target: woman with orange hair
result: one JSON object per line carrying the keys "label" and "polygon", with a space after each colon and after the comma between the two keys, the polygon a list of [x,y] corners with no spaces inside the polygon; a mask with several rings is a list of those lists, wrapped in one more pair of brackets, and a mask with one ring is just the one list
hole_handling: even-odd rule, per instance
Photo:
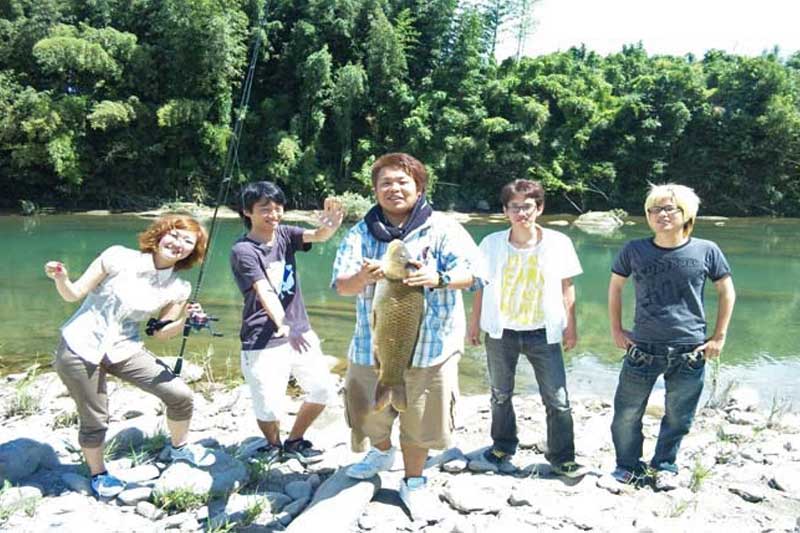
{"label": "woman with orange hair", "polygon": [[100,498],[114,498],[126,485],[106,470],[103,458],[103,448],[109,417],[105,375],[110,374],[159,397],[166,405],[167,423],[171,436],[170,456],[172,460],[183,460],[198,466],[208,466],[215,461],[211,452],[197,445],[187,445],[187,436],[193,407],[192,390],[162,362],[145,349],[139,334],[139,324],[153,315],[157,316],[157,327],[148,327],[148,333],[160,338],[173,337],[181,331],[188,315],[203,312],[198,303],[187,304],[191,291],[189,283],[177,277],[176,273],[203,261],[208,239],[205,229],[189,216],[169,215],[155,220],[139,237],[139,251],[115,245],[107,249],[94,260],[80,278],[73,282],[63,262],[51,261],[45,264],[45,274],[55,281],[56,289],[65,301],[74,302],[83,299],[82,305],[61,328],[62,339],[55,356],[55,369],[76,403],[80,422],[79,441],[92,477],[91,486],[94,493]]}

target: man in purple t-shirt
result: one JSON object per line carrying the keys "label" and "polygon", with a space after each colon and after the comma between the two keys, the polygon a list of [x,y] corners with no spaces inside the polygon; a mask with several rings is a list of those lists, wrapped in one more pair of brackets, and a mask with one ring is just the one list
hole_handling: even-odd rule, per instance
{"label": "man in purple t-shirt", "polygon": [[[249,184],[243,189],[240,213],[248,232],[233,245],[230,257],[232,272],[245,300],[240,335],[242,344],[241,369],[250,389],[258,425],[268,443],[259,450],[269,463],[281,457],[298,459],[303,464],[319,461],[322,452],[304,438],[306,431],[335,394],[333,377],[325,364],[318,338],[311,328],[300,288],[295,256],[297,251],[309,251],[312,242],[324,242],[334,234],[342,222],[344,212],[339,200],[327,197],[316,230],[280,224],[286,202],[284,192],[272,182],[261,181]],[[287,384],[291,373],[307,394],[286,441],[281,444],[279,423]]]}

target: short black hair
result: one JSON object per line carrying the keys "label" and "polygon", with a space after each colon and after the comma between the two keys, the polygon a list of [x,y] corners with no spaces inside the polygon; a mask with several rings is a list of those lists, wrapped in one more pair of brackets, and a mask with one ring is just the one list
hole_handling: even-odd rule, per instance
{"label": "short black hair", "polygon": [[286,206],[286,198],[284,193],[278,185],[268,181],[259,181],[248,184],[241,190],[241,202],[239,210],[239,214],[246,228],[251,229],[252,225],[251,220],[245,215],[245,211],[252,211],[254,205],[263,200],[271,201],[282,206]]}

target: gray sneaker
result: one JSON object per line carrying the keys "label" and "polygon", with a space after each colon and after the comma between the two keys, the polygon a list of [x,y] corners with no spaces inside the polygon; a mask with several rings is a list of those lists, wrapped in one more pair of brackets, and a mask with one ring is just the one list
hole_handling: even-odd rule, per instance
{"label": "gray sneaker", "polygon": [[170,447],[169,457],[172,462],[184,461],[194,466],[201,467],[205,467],[213,465],[216,461],[215,455],[209,450],[202,446],[195,444],[187,444],[179,448]]}

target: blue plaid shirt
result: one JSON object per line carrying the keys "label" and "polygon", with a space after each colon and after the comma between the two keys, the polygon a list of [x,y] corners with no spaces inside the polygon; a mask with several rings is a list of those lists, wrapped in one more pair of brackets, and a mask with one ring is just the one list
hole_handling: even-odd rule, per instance
{"label": "blue plaid shirt", "polygon": [[[451,277],[467,272],[473,276],[473,284],[470,290],[477,290],[485,285],[486,276],[481,255],[472,238],[462,226],[450,217],[435,211],[424,225],[415,230],[404,239],[412,257],[425,263],[435,261],[437,270],[450,273]],[[463,352],[466,332],[466,319],[461,291],[450,289],[425,289],[425,313],[412,365],[416,367],[428,367],[438,365],[457,352]],[[331,286],[335,287],[337,277],[355,275],[361,268],[364,258],[381,259],[389,243],[379,241],[370,234],[363,220],[351,228],[340,244],[334,263]],[[370,366],[374,365],[369,321],[376,284],[369,284],[357,297],[355,330],[348,353],[349,361],[355,364]]]}

